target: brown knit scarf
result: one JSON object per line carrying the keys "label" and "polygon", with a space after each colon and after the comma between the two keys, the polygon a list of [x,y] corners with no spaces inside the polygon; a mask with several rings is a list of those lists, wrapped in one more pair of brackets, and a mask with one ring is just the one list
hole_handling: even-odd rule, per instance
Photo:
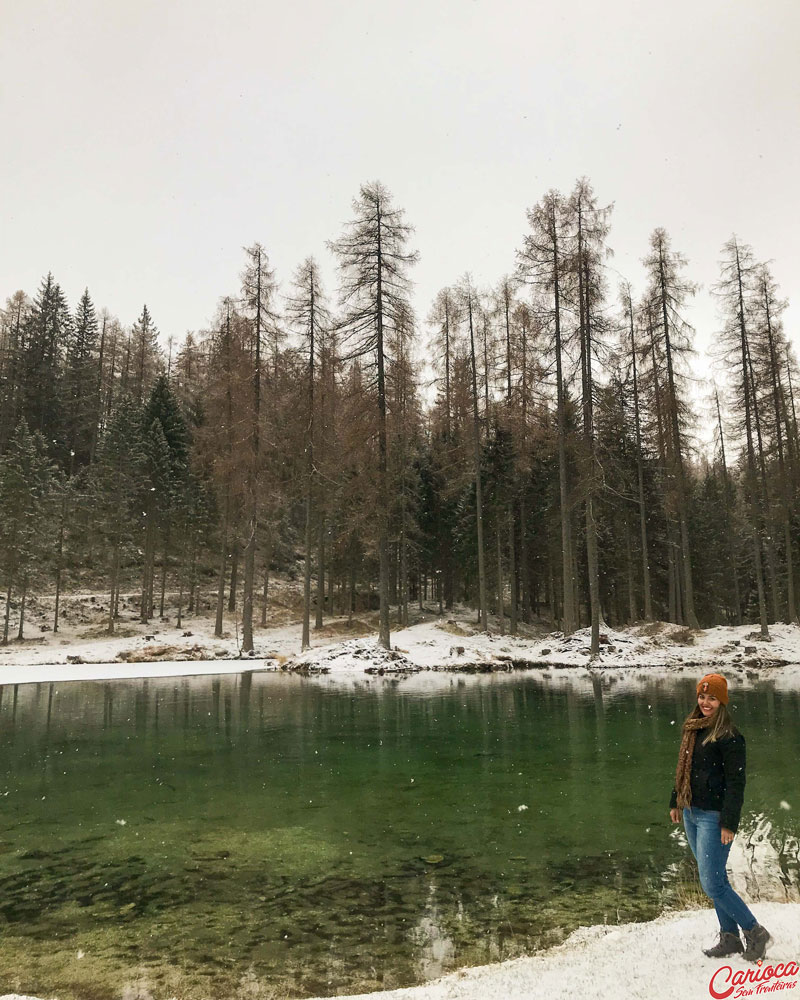
{"label": "brown knit scarf", "polygon": [[680,809],[689,808],[692,800],[691,789],[691,778],[692,762],[698,731],[710,728],[714,720],[714,716],[700,717],[688,718],[683,726],[682,739],[679,750],[676,772],[675,785],[677,793],[677,804]]}

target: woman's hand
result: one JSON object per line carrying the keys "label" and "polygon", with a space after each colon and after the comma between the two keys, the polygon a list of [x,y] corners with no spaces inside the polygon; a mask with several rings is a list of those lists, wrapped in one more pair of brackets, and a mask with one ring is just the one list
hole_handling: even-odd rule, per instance
{"label": "woman's hand", "polygon": [[670,810],[670,818],[673,823],[679,823],[681,818],[681,811],[675,807]]}
{"label": "woman's hand", "polygon": [[735,833],[726,828],[721,828],[721,842],[723,845],[727,845],[731,843],[735,837]]}

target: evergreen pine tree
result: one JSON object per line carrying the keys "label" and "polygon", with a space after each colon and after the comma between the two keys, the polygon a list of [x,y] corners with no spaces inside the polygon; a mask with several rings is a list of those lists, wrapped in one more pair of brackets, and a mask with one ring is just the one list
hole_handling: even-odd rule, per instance
{"label": "evergreen pine tree", "polygon": [[79,302],[74,316],[72,333],[67,350],[63,382],[63,400],[66,424],[65,431],[67,449],[73,453],[73,465],[76,470],[89,463],[97,419],[99,384],[97,365],[98,335],[98,322],[93,303],[86,288]]}
{"label": "evergreen pine tree", "polygon": [[15,586],[21,587],[22,593],[19,634],[22,638],[24,602],[31,573],[45,556],[50,542],[46,524],[49,511],[49,489],[52,470],[43,436],[39,432],[31,433],[24,418],[18,425],[0,462],[0,566],[5,594],[5,611],[2,635],[2,645],[8,642],[11,602]]}
{"label": "evergreen pine tree", "polygon": [[24,338],[24,330],[30,306],[30,302],[24,292],[18,291],[6,301],[6,308],[0,312],[0,455],[5,450],[5,446],[17,425],[20,408],[22,404],[20,379]]}
{"label": "evergreen pine tree", "polygon": [[133,398],[141,406],[149,394],[158,373],[163,367],[163,357],[158,341],[159,332],[153,321],[146,303],[131,332],[128,348],[129,355],[124,372],[124,381]]}
{"label": "evergreen pine tree", "polygon": [[184,419],[166,376],[162,374],[156,380],[142,418],[145,471],[141,487],[145,542],[142,581],[141,618],[145,623],[152,616],[154,607],[154,581],[156,546],[161,541],[162,551],[161,614],[163,610],[167,562],[169,554],[172,517],[185,486],[189,454],[189,435]]}
{"label": "evergreen pine tree", "polygon": [[66,429],[64,425],[60,378],[63,361],[70,340],[72,323],[65,296],[49,272],[41,285],[25,324],[20,373],[22,405],[21,410],[29,427],[42,433],[47,442],[50,453],[64,455],[66,448]]}
{"label": "evergreen pine tree", "polygon": [[145,471],[145,459],[141,411],[131,399],[123,398],[116,409],[103,439],[98,460],[90,481],[90,490],[93,500],[93,524],[103,541],[103,549],[106,557],[109,587],[108,632],[113,633],[118,612],[120,576],[123,565],[134,551],[141,505],[136,503]]}

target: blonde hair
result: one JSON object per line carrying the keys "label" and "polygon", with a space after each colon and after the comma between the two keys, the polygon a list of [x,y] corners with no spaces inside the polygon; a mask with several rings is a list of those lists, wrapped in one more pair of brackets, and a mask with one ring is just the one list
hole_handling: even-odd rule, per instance
{"label": "blonde hair", "polygon": [[[714,742],[721,738],[734,735],[736,731],[733,721],[726,705],[720,702],[713,717],[713,722],[709,727],[704,739],[702,743]],[[687,718],[687,721],[693,719],[704,718],[703,714],[698,705],[696,704],[693,710]]]}

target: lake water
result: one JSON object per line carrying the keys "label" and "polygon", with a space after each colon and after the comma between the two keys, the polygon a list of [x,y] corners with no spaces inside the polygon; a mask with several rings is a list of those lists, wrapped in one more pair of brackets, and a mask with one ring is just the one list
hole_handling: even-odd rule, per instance
{"label": "lake water", "polygon": [[[537,674],[442,680],[439,690],[413,693],[397,682],[377,681],[346,688],[293,676],[254,674],[202,678],[27,685],[0,688],[0,989],[61,999],[297,997],[396,987],[423,981],[457,966],[501,960],[552,944],[581,924],[641,920],[689,900],[698,891],[687,850],[668,821],[667,806],[682,720],[693,704],[694,680],[643,681],[628,694],[587,682],[555,683]],[[784,849],[799,833],[800,696],[763,685],[735,696],[732,713],[748,739],[749,773],[742,833],[757,828],[774,846],[776,884],[798,889],[797,859]]]}

